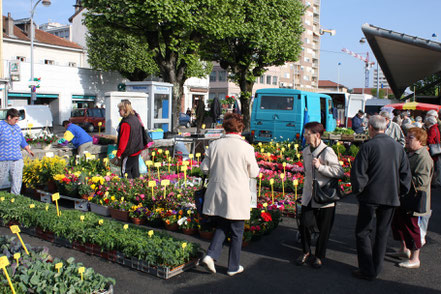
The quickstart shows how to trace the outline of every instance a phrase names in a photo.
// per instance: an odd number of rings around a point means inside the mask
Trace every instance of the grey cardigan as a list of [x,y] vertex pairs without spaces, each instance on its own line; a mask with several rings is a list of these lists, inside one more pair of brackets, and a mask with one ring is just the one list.
[[430,213],[431,205],[431,181],[433,173],[433,161],[425,146],[412,153],[408,153],[409,162],[412,175],[412,180],[415,185],[417,190],[424,191],[426,192],[427,199],[426,200],[426,213],[418,213],[414,212],[413,215],[416,216],[428,215]]
[[304,171],[305,173],[302,200],[302,205],[307,206],[312,200],[311,206],[314,208],[325,208],[335,206],[335,203],[324,205],[316,203],[312,198],[312,185],[313,181],[312,168],[312,161],[322,150],[326,148],[326,150],[322,152],[319,159],[321,164],[315,173],[319,184],[321,187],[333,178],[342,178],[344,174],[344,171],[339,162],[338,158],[333,149],[329,147],[322,141],[318,147],[311,153],[310,145],[303,150],[303,157]]

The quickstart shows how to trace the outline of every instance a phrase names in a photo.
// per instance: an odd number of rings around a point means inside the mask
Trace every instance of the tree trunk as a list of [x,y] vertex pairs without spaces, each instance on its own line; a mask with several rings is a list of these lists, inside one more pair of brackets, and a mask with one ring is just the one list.
[[173,127],[169,129],[174,131],[175,132],[179,131],[178,130],[179,124],[179,118],[181,110],[181,103],[183,92],[183,83],[182,83],[178,81],[173,83],[173,88],[172,95],[173,93],[172,102],[172,114],[173,112],[172,121],[172,125]]
[[253,85],[254,87],[254,82],[250,82],[246,80],[246,77],[241,77],[239,81],[240,91],[241,89],[240,100],[242,109],[241,109],[245,127],[244,131],[249,131],[250,129],[250,124],[251,110],[250,105],[252,93]]

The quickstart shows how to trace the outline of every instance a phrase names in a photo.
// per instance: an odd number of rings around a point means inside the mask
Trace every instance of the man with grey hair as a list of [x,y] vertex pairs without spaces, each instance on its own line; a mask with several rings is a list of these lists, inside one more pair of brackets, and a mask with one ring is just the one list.
[[374,115],[369,120],[368,130],[371,139],[362,145],[356,157],[351,170],[352,193],[358,198],[359,206],[356,227],[356,240],[359,269],[353,272],[353,277],[372,281],[381,273],[387,242],[395,207],[400,206],[399,196],[409,193],[412,177],[408,159],[402,146],[385,133],[387,122],[385,118],[379,115]]
[[380,112],[380,116],[384,117],[386,120],[386,124],[387,124],[386,128],[384,132],[387,135],[391,137],[399,143],[404,147],[405,145],[405,137],[403,132],[400,126],[396,123],[391,120],[391,115],[392,114],[387,111],[384,110]]

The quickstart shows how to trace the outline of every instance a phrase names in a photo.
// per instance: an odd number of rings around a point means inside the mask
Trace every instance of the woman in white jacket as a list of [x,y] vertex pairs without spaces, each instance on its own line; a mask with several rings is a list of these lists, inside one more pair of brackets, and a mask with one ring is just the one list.
[[226,235],[231,232],[231,240],[227,274],[231,276],[243,272],[243,267],[239,264],[245,220],[250,218],[251,193],[249,185],[249,180],[258,176],[259,170],[252,146],[242,139],[241,135],[244,125],[241,116],[237,114],[227,114],[224,118],[223,126],[226,132],[225,136],[211,143],[201,164],[201,170],[205,173],[209,173],[209,181],[205,196],[203,208],[203,214],[214,217],[216,222],[216,230],[206,255],[201,262],[206,265],[211,272],[216,273],[214,262],[219,258]]
[[[297,265],[302,265],[311,260],[313,268],[320,268],[322,265],[322,261],[325,257],[327,244],[334,220],[335,212],[335,203],[325,205],[316,203],[313,198],[313,169],[315,169],[315,176],[320,186],[324,185],[333,178],[339,178],[343,177],[344,173],[343,169],[340,165],[338,158],[332,148],[329,147],[321,140],[324,130],[323,124],[316,122],[310,122],[305,125],[304,130],[304,136],[307,144],[310,144],[303,150],[304,170],[305,174],[302,201],[300,224],[299,228],[303,249],[303,253],[297,260]],[[314,229],[316,223],[319,230],[319,236],[317,241],[314,259],[310,259],[312,255],[310,247],[311,245],[311,233]]]

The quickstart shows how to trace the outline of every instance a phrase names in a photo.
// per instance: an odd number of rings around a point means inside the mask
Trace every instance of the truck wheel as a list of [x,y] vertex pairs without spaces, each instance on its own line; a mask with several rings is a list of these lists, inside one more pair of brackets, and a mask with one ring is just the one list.
[[88,124],[87,126],[86,124],[86,131],[90,133],[92,133],[94,130],[94,126],[92,124]]

